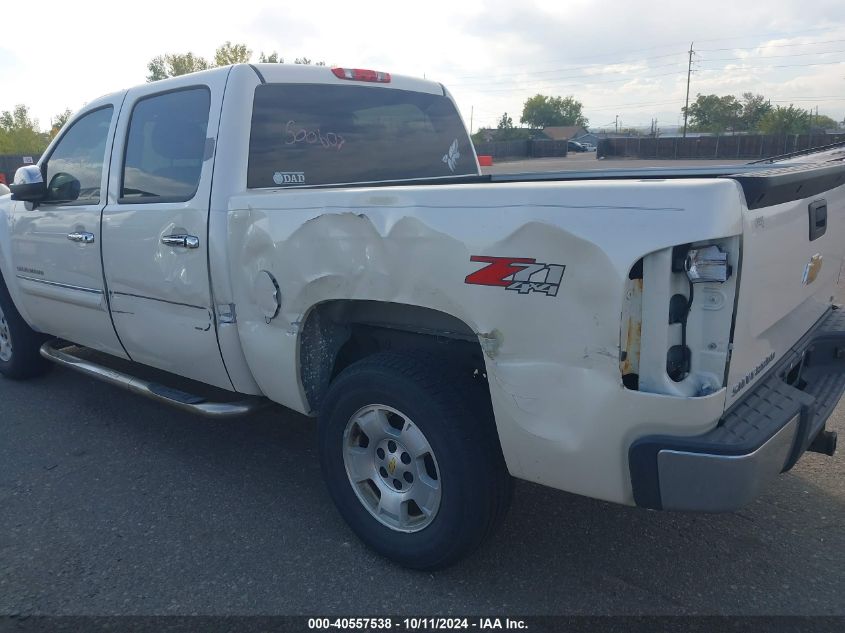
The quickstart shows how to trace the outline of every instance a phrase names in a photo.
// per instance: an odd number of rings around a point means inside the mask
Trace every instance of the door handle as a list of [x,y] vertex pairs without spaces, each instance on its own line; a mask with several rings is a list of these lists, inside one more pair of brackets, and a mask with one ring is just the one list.
[[95,237],[93,233],[87,232],[72,232],[67,235],[67,239],[74,242],[82,243],[87,244],[94,243]]
[[827,206],[825,198],[813,202],[808,206],[809,216],[809,240],[813,241],[825,234],[827,226]]
[[195,236],[184,234],[174,234],[161,237],[161,242],[166,245],[173,247],[179,247],[191,249],[195,249],[199,247],[199,238]]

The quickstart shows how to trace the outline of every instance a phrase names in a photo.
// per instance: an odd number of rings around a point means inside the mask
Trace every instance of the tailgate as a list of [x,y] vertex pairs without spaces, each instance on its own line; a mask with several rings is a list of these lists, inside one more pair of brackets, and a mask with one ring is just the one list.
[[732,352],[728,375],[726,408],[730,406],[785,355],[788,351],[825,313],[834,301],[845,244],[845,163],[779,168],[747,175],[730,176],[742,185],[748,209],[744,211],[741,265]]

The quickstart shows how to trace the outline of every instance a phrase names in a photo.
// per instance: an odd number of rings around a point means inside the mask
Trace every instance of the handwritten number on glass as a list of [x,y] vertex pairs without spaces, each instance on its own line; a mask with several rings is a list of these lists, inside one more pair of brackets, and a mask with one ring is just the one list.
[[295,121],[292,120],[287,122],[285,130],[285,145],[291,145],[302,143],[312,145],[319,144],[323,147],[329,149],[334,149],[338,151],[344,146],[345,140],[343,136],[333,132],[323,133],[319,128],[312,130],[302,127],[297,129]]

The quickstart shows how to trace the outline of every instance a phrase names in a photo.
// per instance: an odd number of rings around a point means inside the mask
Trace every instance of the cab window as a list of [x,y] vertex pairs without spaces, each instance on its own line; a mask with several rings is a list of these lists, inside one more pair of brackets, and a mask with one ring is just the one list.
[[207,88],[201,87],[160,94],[139,100],[133,109],[128,132],[120,198],[120,203],[175,202],[188,201],[194,197],[198,188],[204,160],[211,94]]
[[470,140],[452,101],[447,96],[389,88],[348,85],[312,84],[264,84],[255,89],[250,139],[247,184],[248,188],[263,188],[389,181],[471,175],[477,175],[477,165]]
[[89,113],[79,118],[61,138],[51,154],[46,164],[47,194],[43,202],[47,204],[71,204],[75,205],[96,204],[100,202],[103,171],[108,134],[114,108],[107,106]]

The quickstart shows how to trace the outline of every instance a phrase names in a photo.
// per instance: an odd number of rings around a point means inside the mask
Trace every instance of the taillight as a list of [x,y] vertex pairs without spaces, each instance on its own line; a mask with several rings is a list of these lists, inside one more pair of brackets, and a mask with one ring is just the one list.
[[387,83],[391,82],[391,75],[388,73],[365,69],[354,69],[335,67],[330,70],[336,77],[347,80],[368,82]]

